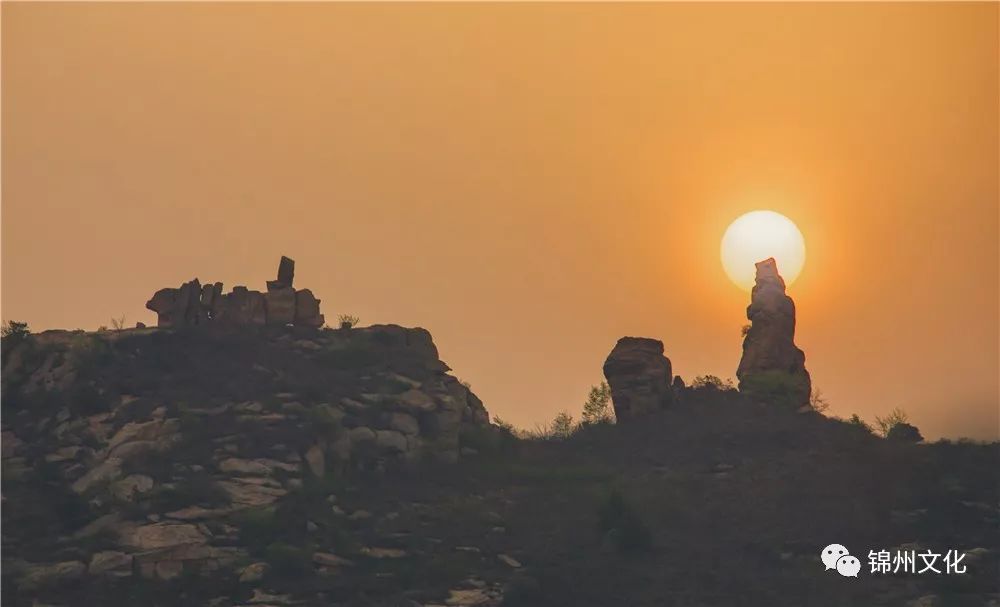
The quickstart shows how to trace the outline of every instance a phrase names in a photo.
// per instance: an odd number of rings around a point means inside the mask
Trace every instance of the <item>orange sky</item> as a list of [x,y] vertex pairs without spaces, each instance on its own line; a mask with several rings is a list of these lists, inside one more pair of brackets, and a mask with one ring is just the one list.
[[153,291],[194,277],[263,289],[282,253],[297,260],[296,284],[315,290],[329,319],[350,312],[368,322],[426,326],[457,375],[470,382],[493,414],[528,427],[566,408],[577,413],[618,336],[660,337],[679,375],[735,375],[748,295],[729,283],[719,262],[719,241],[729,222],[752,208],[772,208],[798,223],[809,251],[802,275],[790,290],[799,310],[797,341],[834,414],[871,417],[902,406],[927,436],[997,437],[1000,317],[998,250],[998,4],[211,4],[2,4],[2,315],[41,328],[95,328],[124,312],[129,322],[155,320],[142,306]]

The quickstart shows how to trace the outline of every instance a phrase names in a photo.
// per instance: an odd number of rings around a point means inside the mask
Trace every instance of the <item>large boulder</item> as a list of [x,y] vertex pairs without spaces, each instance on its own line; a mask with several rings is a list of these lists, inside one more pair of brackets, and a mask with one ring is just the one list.
[[280,325],[292,324],[295,320],[296,308],[296,295],[294,290],[290,287],[271,288],[270,284],[265,297],[266,319],[267,324]]
[[670,406],[673,401],[673,392],[671,388],[672,372],[671,362],[664,354],[664,347],[661,341],[649,338],[631,337],[622,337],[604,362],[603,370],[611,391],[613,404],[617,420],[621,422]]
[[201,308],[202,287],[197,278],[186,283],[182,284],[180,288],[167,288],[158,290],[146,304],[146,308],[157,313],[158,317],[158,327],[178,327],[198,325],[207,321],[207,313]]
[[318,328],[323,326],[324,318],[319,309],[320,300],[308,289],[297,290],[293,289],[294,275],[294,260],[281,256],[276,280],[266,281],[266,293],[250,290],[244,286],[236,286],[231,293],[223,294],[223,283],[219,282],[202,284],[196,279],[183,284],[178,288],[166,288],[158,290],[146,304],[147,308],[157,313],[158,326],[171,328],[203,325],[216,322],[228,325],[286,325],[290,324]]
[[320,306],[321,300],[315,297],[311,290],[307,289],[304,289],[295,291],[295,315],[294,324],[301,326],[322,327],[325,321],[323,314],[320,311]]
[[796,319],[794,302],[785,292],[785,284],[779,273],[774,258],[756,263],[756,281],[751,294],[751,303],[747,309],[747,317],[752,322],[743,342],[743,353],[737,373],[740,391],[756,400],[793,409],[797,409],[809,403],[811,388],[810,377],[804,366],[805,354],[794,344],[794,336]]
[[277,279],[273,281],[266,281],[268,291],[275,290],[284,289],[293,287],[295,261],[283,255],[280,259],[277,275]]

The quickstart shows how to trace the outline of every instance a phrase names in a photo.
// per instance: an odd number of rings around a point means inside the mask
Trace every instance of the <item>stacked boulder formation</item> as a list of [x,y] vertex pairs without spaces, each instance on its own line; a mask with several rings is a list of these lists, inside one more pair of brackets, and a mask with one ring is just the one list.
[[804,365],[805,355],[794,343],[795,321],[795,308],[793,300],[786,294],[784,281],[778,272],[775,260],[770,258],[756,264],[756,277],[747,314],[751,324],[743,342],[743,353],[737,372],[740,392],[764,402],[772,402],[792,408],[798,408],[809,404],[811,389],[810,377]]
[[[0,385],[6,412],[1,438],[4,481],[4,517],[4,593],[10,578],[23,595],[74,584],[91,589],[109,579],[181,580],[192,574],[229,576],[249,583],[245,567],[256,549],[248,538],[260,537],[258,520],[283,521],[284,528],[309,530],[299,515],[304,486],[317,487],[360,471],[400,470],[420,461],[452,462],[474,455],[490,431],[489,415],[481,400],[449,371],[427,330],[389,324],[348,330],[260,332],[247,339],[232,332],[192,331],[50,331],[29,335],[12,346],[6,341]],[[317,494],[308,525],[331,529],[361,525],[371,514],[359,508],[348,515],[335,495]],[[73,512],[66,529],[39,537],[31,499],[56,502],[60,512]],[[333,555],[309,550],[304,566],[331,567],[351,563]],[[290,262],[273,286],[270,292],[290,288]],[[43,562],[27,562],[11,557],[28,554],[48,559]],[[301,545],[308,546],[327,534],[316,533]],[[99,600],[57,604],[104,604]],[[394,547],[388,559],[403,553]]]
[[210,324],[235,325],[290,325],[320,327],[324,325],[324,317],[320,311],[320,302],[309,289],[296,290],[293,286],[294,274],[294,261],[282,255],[279,264],[277,280],[267,281],[267,293],[249,290],[244,286],[236,286],[231,293],[223,294],[223,283],[201,284],[197,278],[178,287],[159,289],[146,304],[146,308],[158,313],[158,327],[178,327],[201,326]]
[[662,341],[648,338],[634,337],[622,337],[604,362],[603,371],[611,391],[613,404],[617,420],[621,422],[668,407],[674,399],[671,383],[673,378],[670,360],[664,356],[664,347]]

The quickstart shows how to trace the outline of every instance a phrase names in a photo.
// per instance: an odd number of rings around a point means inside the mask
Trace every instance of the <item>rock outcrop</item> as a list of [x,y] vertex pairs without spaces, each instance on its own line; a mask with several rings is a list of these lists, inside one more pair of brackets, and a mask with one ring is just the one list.
[[[5,499],[12,497],[18,506],[29,504],[41,486],[69,513],[62,534],[80,543],[79,561],[7,562],[21,593],[44,587],[62,587],[83,577],[173,579],[183,575],[235,570],[248,562],[244,539],[253,533],[252,519],[301,498],[303,486],[324,486],[362,472],[405,471],[424,460],[450,462],[472,453],[489,425],[489,416],[480,399],[448,371],[427,330],[389,325],[343,330],[262,326],[256,330],[179,332],[140,328],[92,333],[53,331],[28,336],[6,354],[2,377],[5,418],[2,430]],[[37,533],[20,532],[16,523],[5,526],[4,547],[10,554],[41,553]],[[60,556],[65,538],[53,531],[44,553]],[[15,522],[32,514],[4,507]],[[45,381],[57,369],[60,381]],[[271,290],[290,289],[288,280]]]
[[804,366],[805,354],[794,344],[794,336],[796,319],[794,301],[785,293],[785,283],[779,273],[774,258],[756,263],[756,281],[751,293],[751,303],[747,309],[747,317],[752,322],[743,342],[743,353],[737,372],[740,392],[761,401],[796,409],[809,404],[811,389],[810,377]]
[[621,422],[667,407],[673,402],[673,392],[671,387],[672,369],[670,360],[664,356],[664,347],[661,341],[649,338],[623,337],[618,342],[604,363],[603,371],[611,391],[613,404],[617,420]]
[[183,284],[178,288],[166,288],[158,290],[146,304],[146,308],[158,313],[158,327],[178,327],[201,326],[210,324],[237,325],[293,325],[313,327],[321,327],[325,320],[320,311],[320,302],[309,289],[295,290],[293,286],[294,276],[294,260],[282,256],[279,263],[277,280],[267,281],[267,293],[249,290],[244,286],[236,286],[231,293],[223,294],[223,283],[219,282],[202,285],[197,278]]

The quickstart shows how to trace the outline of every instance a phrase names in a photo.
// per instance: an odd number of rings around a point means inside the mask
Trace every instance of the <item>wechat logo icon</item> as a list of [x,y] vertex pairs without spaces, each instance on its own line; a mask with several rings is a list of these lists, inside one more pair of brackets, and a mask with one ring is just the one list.
[[832,569],[837,571],[841,575],[845,577],[857,577],[860,570],[860,562],[857,558],[850,555],[849,551],[845,546],[838,544],[832,544],[825,547],[821,553],[821,559],[827,571]]

